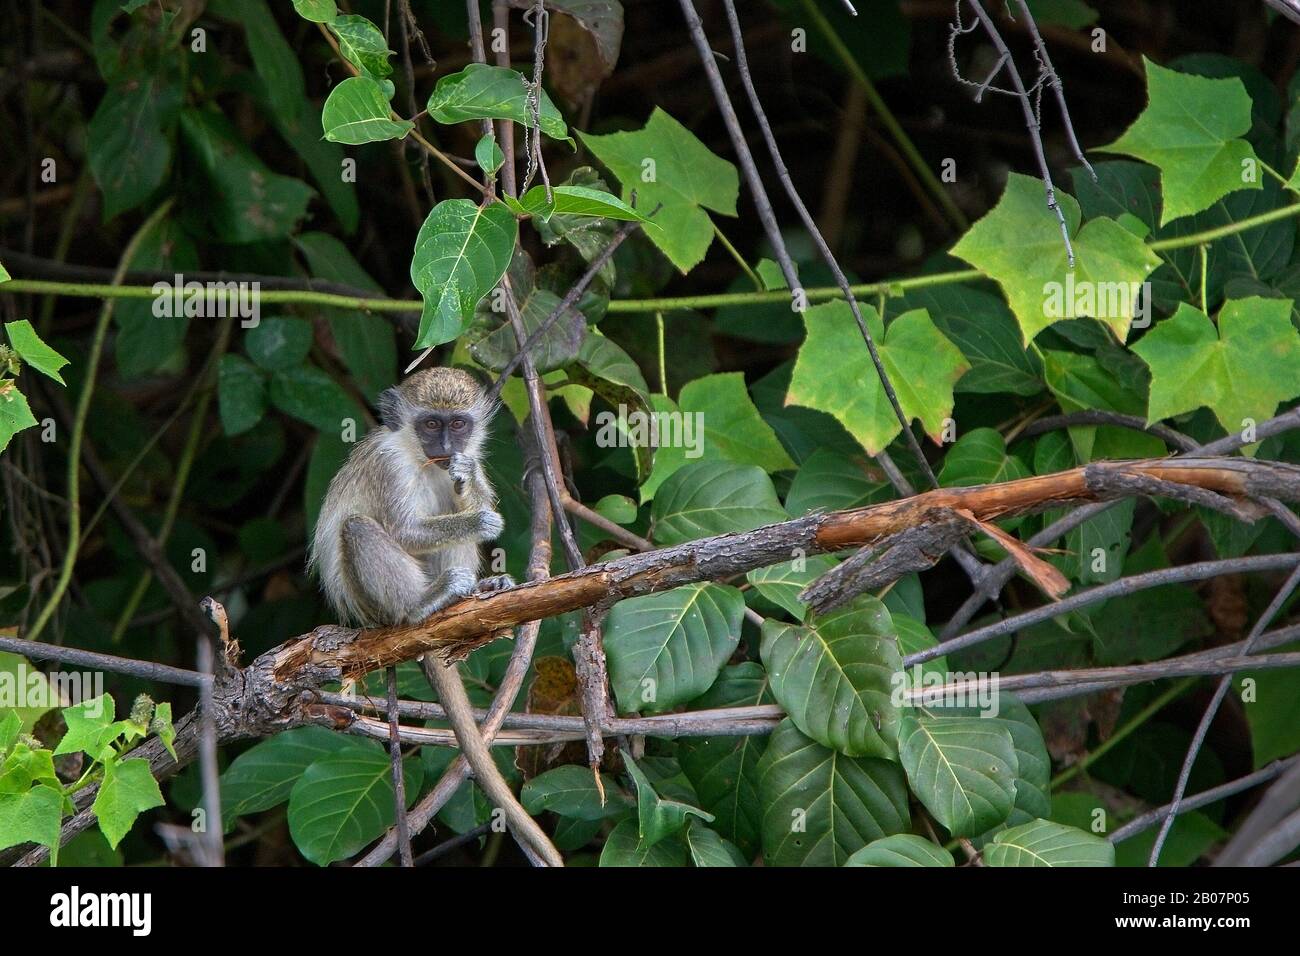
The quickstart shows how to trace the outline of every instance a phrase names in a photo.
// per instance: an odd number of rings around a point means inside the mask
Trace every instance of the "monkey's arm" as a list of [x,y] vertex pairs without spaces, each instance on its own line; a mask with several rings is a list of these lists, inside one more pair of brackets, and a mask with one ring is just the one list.
[[404,550],[413,555],[426,554],[458,543],[487,541],[497,538],[504,528],[504,520],[494,511],[484,509],[467,511],[421,518],[393,529],[393,536]]

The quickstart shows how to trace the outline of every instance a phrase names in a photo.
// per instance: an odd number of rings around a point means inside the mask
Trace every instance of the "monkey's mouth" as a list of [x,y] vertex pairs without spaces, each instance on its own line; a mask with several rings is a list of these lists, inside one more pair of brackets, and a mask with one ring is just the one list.
[[450,456],[444,456],[442,457],[430,457],[425,464],[426,468],[430,464],[435,464],[441,469],[445,471],[449,470],[450,464]]

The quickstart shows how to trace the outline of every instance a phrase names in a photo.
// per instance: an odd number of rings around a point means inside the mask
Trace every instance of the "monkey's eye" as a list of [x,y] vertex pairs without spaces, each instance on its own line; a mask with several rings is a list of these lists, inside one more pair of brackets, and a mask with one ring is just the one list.
[[441,422],[435,418],[425,419],[422,425],[429,430],[437,430],[441,428]]
[[467,420],[460,418],[451,419],[450,426],[453,431],[462,431],[467,425]]

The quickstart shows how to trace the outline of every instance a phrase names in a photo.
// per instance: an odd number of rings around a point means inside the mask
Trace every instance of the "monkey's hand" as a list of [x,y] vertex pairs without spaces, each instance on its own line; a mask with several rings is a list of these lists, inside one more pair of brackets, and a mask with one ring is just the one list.
[[503,574],[486,577],[478,581],[475,588],[476,592],[482,594],[491,593],[513,587],[515,583],[512,577],[507,574]]
[[466,486],[471,484],[476,476],[476,464],[474,459],[462,453],[455,453],[451,456],[448,468],[448,475],[452,481],[455,493],[459,495],[464,493]]
[[476,516],[478,525],[475,536],[482,541],[489,541],[498,538],[504,529],[504,520],[499,513],[489,510],[482,510]]

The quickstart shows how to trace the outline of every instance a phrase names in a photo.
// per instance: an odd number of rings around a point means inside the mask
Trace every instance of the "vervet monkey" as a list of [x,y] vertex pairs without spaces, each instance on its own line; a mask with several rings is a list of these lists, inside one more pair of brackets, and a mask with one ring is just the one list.
[[342,622],[364,627],[414,623],[476,590],[493,590],[513,584],[507,575],[480,580],[479,543],[497,538],[505,527],[482,463],[484,439],[496,406],[470,374],[453,368],[433,368],[415,373],[381,394],[376,402],[382,424],[358,443],[329,486],[316,526],[308,565],[318,572],[324,592]]

